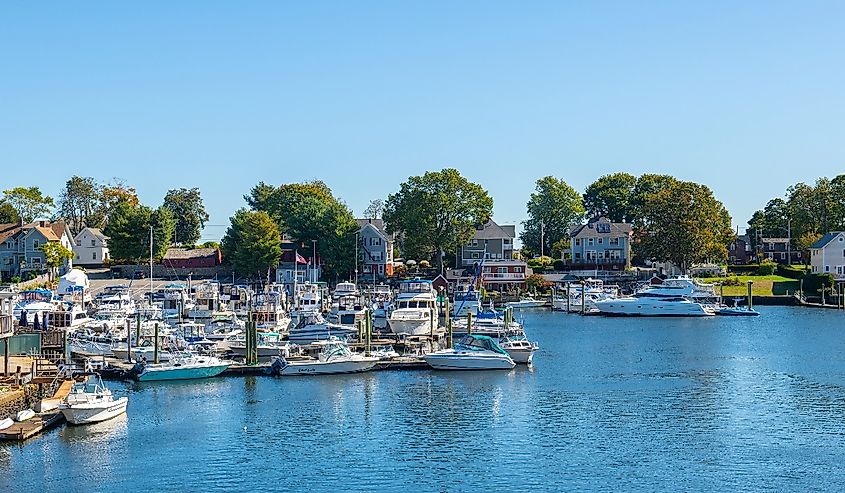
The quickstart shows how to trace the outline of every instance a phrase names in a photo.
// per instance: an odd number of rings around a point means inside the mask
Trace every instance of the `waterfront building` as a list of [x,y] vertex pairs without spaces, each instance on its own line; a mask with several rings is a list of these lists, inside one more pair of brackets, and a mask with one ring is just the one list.
[[166,268],[200,268],[215,267],[222,264],[222,254],[218,248],[185,248],[173,247],[167,249],[161,263]]
[[[50,242],[58,242],[69,250],[73,250],[73,240],[68,227],[63,221],[50,222],[46,221],[39,221],[27,224],[14,223],[0,224],[0,278],[7,280],[15,276],[22,276],[29,272],[39,273],[48,270],[42,246]],[[68,260],[59,269],[60,276],[72,268],[72,260]]]
[[813,273],[828,273],[833,275],[838,279],[845,279],[845,232],[840,231],[838,232],[829,232],[810,246],[810,253],[811,257],[810,261],[811,267]]
[[482,224],[477,226],[472,239],[466,244],[459,248],[457,253],[458,267],[469,267],[477,264],[482,260],[489,261],[514,260],[515,225],[499,225],[491,219]]
[[490,291],[511,292],[525,289],[525,278],[532,273],[526,262],[518,258],[514,251],[515,225],[500,225],[491,219],[477,227],[471,240],[457,250],[456,268],[447,270],[445,276],[451,288],[468,285],[480,268],[479,285]]
[[631,267],[631,242],[633,234],[632,224],[612,222],[604,217],[596,217],[589,220],[586,224],[574,226],[570,231],[570,241],[569,258],[564,260],[570,270],[588,270],[592,271],[603,270],[624,270]]
[[109,252],[107,243],[108,237],[105,236],[99,228],[86,227],[79,232],[74,238],[74,244],[73,248],[74,256],[74,264],[81,266],[100,266],[109,259]]
[[360,273],[365,277],[371,279],[374,274],[379,278],[393,276],[395,235],[387,233],[382,219],[367,219],[357,219],[359,230],[358,234],[359,242],[358,249]]
[[733,238],[728,247],[729,263],[740,265],[748,264],[754,261],[754,256],[751,247],[748,235],[738,235]]
[[780,264],[802,263],[802,253],[790,247],[790,238],[770,238],[762,237],[758,246],[758,250],[760,259],[768,259],[776,262]]

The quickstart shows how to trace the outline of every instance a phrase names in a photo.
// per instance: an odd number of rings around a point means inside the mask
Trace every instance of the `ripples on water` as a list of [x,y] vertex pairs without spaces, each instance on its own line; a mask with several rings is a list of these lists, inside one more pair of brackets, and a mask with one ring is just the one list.
[[700,319],[608,319],[542,312],[524,313],[529,335],[543,346],[532,369],[521,367],[509,372],[465,372],[400,371],[314,378],[239,377],[157,384],[111,385],[130,394],[129,416],[87,427],[63,427],[22,445],[0,446],[0,492],[257,491],[389,491],[640,490],[735,490],[739,489],[840,490],[845,478],[840,466],[845,460],[845,370],[842,313],[763,307],[763,317]]

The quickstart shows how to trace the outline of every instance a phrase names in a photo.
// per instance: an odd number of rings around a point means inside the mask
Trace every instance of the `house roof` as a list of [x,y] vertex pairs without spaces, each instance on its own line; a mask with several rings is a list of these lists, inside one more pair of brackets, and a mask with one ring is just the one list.
[[508,238],[513,239],[515,236],[515,226],[511,225],[500,226],[491,219],[490,219],[482,225],[476,228],[475,234],[473,238],[477,240]]
[[813,249],[823,248],[834,239],[838,236],[844,232],[838,231],[836,232],[830,232],[825,234],[818,240],[809,247]]
[[383,235],[386,236],[386,232],[383,219],[379,219],[361,218],[356,220],[360,229],[367,225],[371,225]]
[[109,238],[103,234],[100,228],[85,227],[77,234],[75,238],[78,238],[83,232],[87,231],[94,236],[104,241]]
[[16,233],[22,229],[19,223],[2,223],[0,226],[0,242],[5,241]]
[[790,241],[789,238],[769,238],[763,237],[762,239],[761,237],[761,242],[766,243],[787,243]]
[[[629,235],[632,231],[632,225],[629,223],[618,223],[609,221],[607,218],[599,217],[590,220],[587,224],[577,225],[570,230],[570,237],[597,237],[601,235],[614,234],[620,234]],[[610,224],[610,232],[600,233],[595,224]]]
[[168,249],[163,258],[165,260],[187,259],[196,258],[201,258],[218,255],[218,248],[196,248],[192,249],[173,247]]

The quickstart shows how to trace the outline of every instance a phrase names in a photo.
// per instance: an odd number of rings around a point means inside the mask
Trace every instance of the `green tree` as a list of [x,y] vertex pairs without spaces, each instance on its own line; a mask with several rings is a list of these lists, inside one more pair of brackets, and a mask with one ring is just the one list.
[[240,208],[230,220],[231,223],[220,245],[225,259],[232,264],[237,272],[245,273],[255,279],[267,279],[270,275],[270,271],[277,266],[281,256],[281,238],[277,223],[265,211],[250,211]]
[[375,199],[370,202],[368,206],[364,212],[364,218],[369,219],[381,219],[383,214],[385,205],[383,200],[379,199]]
[[200,238],[202,229],[208,221],[209,217],[206,211],[198,188],[182,188],[169,190],[164,198],[164,207],[170,210],[175,218],[175,242],[184,245],[194,245]]
[[715,198],[708,187],[696,183],[676,181],[643,197],[643,203],[635,224],[636,237],[640,254],[643,258],[661,261],[671,261],[686,271],[692,264],[708,261],[723,261],[727,255],[727,245],[733,234],[730,217],[724,205]]
[[[168,250],[174,243],[175,228],[177,223],[173,212],[168,208],[164,206],[163,206],[149,212],[149,220],[145,226],[147,231],[151,225],[153,229],[153,254],[156,259],[162,259]],[[149,250],[149,245],[148,236],[146,236],[146,249]],[[149,209],[143,206],[139,209]]]
[[73,176],[66,182],[65,187],[59,198],[57,214],[64,219],[72,231],[77,233],[87,226],[94,227],[100,227],[102,223],[104,212],[102,205],[102,186],[97,183],[94,178],[88,177]]
[[0,224],[7,223],[17,223],[20,221],[20,217],[15,208],[10,204],[4,200],[0,200]]
[[103,233],[109,237],[109,247],[111,258],[118,260],[139,262],[148,258],[150,254],[150,226],[153,230],[153,257],[159,259],[165,255],[167,248],[171,247],[175,226],[175,221],[171,211],[163,207],[154,210],[146,206],[132,207],[129,202],[120,202],[110,214],[108,223]]
[[400,185],[400,189],[397,193],[389,195],[386,202],[383,216],[390,233],[402,232],[403,238],[403,253],[410,258],[435,260],[439,270],[443,265],[442,254],[447,251],[454,251],[472,238],[476,227],[490,219],[493,207],[493,200],[481,186],[466,179],[455,169],[448,168],[437,172],[427,172],[421,176],[413,176]]
[[67,248],[58,241],[51,241],[42,245],[40,248],[44,254],[45,258],[45,262],[50,269],[50,275],[54,276],[57,269],[64,265],[74,257],[73,251]]
[[17,187],[10,189],[4,191],[4,201],[12,206],[20,218],[25,223],[29,223],[40,217],[45,217],[50,216],[50,213],[55,204],[52,197],[44,195],[38,187]]
[[[553,250],[552,245],[563,246],[568,241],[571,228],[583,219],[585,213],[581,195],[563,180],[550,176],[537,180],[535,190],[531,195],[527,205],[528,219],[523,222],[523,230],[520,235],[523,246],[530,254],[562,254]],[[541,251],[541,236],[543,247]]]
[[629,202],[629,206],[632,210],[631,214],[635,223],[637,218],[641,213],[646,201],[650,196],[675,184],[680,182],[673,177],[668,175],[648,174],[643,174],[638,178]]
[[801,252],[805,264],[809,264],[811,259],[810,254],[810,249],[811,245],[820,239],[822,235],[816,232],[805,232],[798,237],[795,241],[795,246],[796,250]]
[[631,222],[634,217],[631,202],[637,182],[637,178],[630,174],[621,172],[603,176],[587,187],[583,197],[584,206],[588,214],[593,217],[598,216],[604,216],[614,222]]

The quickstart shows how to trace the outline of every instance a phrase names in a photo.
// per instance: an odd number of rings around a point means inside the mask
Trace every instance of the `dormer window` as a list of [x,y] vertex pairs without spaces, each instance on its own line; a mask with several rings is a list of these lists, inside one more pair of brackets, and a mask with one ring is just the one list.
[[597,225],[597,231],[601,233],[609,233],[611,228],[609,223],[600,223],[598,224]]

